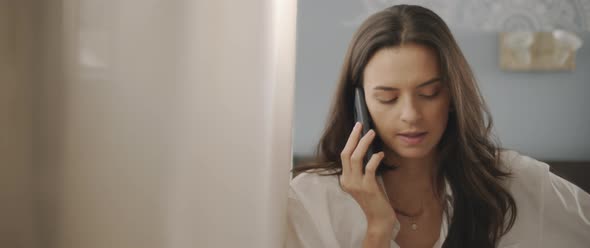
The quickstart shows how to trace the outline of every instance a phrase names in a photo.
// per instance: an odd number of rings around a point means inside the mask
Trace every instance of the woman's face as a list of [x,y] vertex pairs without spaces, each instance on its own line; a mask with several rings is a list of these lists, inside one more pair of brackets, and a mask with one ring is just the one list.
[[364,90],[368,109],[373,120],[375,130],[383,142],[385,152],[387,160],[406,159],[418,159],[436,155],[436,148],[446,128],[450,106],[450,94],[445,84],[440,80],[441,76],[437,57],[432,49],[418,44],[406,44],[396,47],[381,49],[371,58],[364,71]]

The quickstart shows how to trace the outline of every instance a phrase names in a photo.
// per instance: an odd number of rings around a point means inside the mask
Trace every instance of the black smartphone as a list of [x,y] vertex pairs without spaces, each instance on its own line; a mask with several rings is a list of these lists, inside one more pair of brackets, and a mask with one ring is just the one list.
[[[362,125],[362,133],[361,137],[363,137],[369,130],[373,128],[372,121],[369,114],[365,99],[364,91],[362,87],[355,87],[354,100],[354,113],[355,123],[359,121]],[[378,135],[376,135],[372,143],[368,148],[365,156],[363,160],[363,169],[365,168],[370,158],[376,150],[376,144],[378,139]]]

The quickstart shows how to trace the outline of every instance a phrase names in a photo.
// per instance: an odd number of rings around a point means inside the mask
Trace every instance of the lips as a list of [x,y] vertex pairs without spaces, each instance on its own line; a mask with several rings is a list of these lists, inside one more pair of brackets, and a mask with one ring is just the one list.
[[401,140],[409,145],[416,145],[422,142],[426,136],[427,132],[402,132],[404,133],[399,133],[398,136]]

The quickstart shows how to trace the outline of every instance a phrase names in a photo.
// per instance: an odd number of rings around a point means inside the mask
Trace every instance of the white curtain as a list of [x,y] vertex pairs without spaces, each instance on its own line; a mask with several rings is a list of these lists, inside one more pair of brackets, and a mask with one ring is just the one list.
[[[291,162],[291,131],[293,106],[296,0],[217,1],[125,0],[4,0],[0,17],[28,21],[2,25],[12,27],[1,31],[27,42],[4,44],[0,51],[11,51],[11,45],[25,47],[12,58],[32,58],[24,62],[7,61],[27,72],[10,78],[2,77],[2,86],[24,96],[19,110],[28,111],[20,121],[30,126],[13,124],[7,128],[27,130],[11,139],[30,142],[14,149],[20,151],[19,160],[0,171],[0,175],[10,172],[18,178],[10,188],[4,187],[2,192],[22,196],[15,204],[22,207],[14,218],[19,225],[1,224],[0,247],[87,248],[110,247],[282,247],[287,191]],[[2,213],[8,216],[17,212],[7,208]]]

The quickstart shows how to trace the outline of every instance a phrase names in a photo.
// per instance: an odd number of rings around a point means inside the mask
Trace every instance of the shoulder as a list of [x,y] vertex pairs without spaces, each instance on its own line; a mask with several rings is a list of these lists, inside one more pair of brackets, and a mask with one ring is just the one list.
[[550,172],[549,165],[541,161],[535,159],[531,157],[521,154],[516,151],[510,150],[501,150],[499,156],[500,161],[500,165],[505,171],[510,172],[513,183],[526,183],[531,184],[542,183],[542,181],[548,179]]
[[547,164],[530,157],[511,150],[502,150],[499,155],[501,169],[511,174],[501,182],[512,196],[516,204],[517,211],[516,220],[512,228],[502,239],[501,245],[517,242],[524,247],[538,247],[538,238],[542,231],[542,221],[544,199],[543,192],[549,176],[549,167]]
[[356,213],[362,213],[360,208],[352,196],[344,191],[340,185],[339,176],[335,175],[326,175],[320,172],[305,172],[300,174],[291,181],[289,193],[289,197],[290,201],[295,202],[305,208],[312,215],[316,214],[322,217],[317,218],[342,219],[337,216],[349,216],[352,218],[357,218]]
[[550,166],[546,163],[518,153],[514,151],[502,151],[500,155],[500,166],[511,174],[506,181],[508,188],[515,196],[516,200],[520,197],[525,197],[529,199],[538,199],[542,201],[546,201],[556,195],[562,198],[569,194],[585,193],[579,187],[555,174],[550,171]]
[[312,197],[312,195],[326,195],[327,193],[332,194],[346,194],[341,188],[339,183],[339,179],[337,175],[328,175],[325,173],[317,171],[310,171],[306,172],[303,172],[298,175],[291,181],[290,186],[290,197],[295,198]]
[[[550,183],[550,176],[549,165],[533,158],[519,153],[515,151],[506,150],[501,152],[500,157],[500,166],[511,174],[502,182],[513,197],[517,205],[520,219],[536,220],[541,213],[545,198],[544,194],[547,184]],[[526,210],[525,212],[519,210]]]
[[581,247],[590,241],[587,234],[590,230],[590,195],[573,184],[549,171],[549,166],[545,163],[513,151],[503,151],[500,155],[501,164],[512,174],[505,182],[517,205],[518,213],[514,228],[506,235],[505,240],[520,240],[521,245],[528,244],[532,247],[538,247],[541,240],[546,247]]
[[303,172],[296,176],[290,183],[288,214],[291,224],[298,234],[296,235],[302,238],[309,244],[314,243],[313,247],[360,247],[363,239],[366,228],[366,222],[362,210],[353,198],[340,187],[339,178],[337,175],[326,175],[321,172]]
[[511,173],[503,182],[506,188],[516,200],[517,204],[522,206],[532,204],[532,206],[541,206],[543,201],[544,188],[550,180],[550,174],[549,165],[543,162],[517,152],[512,150],[504,150],[500,152],[500,167],[505,171]]

